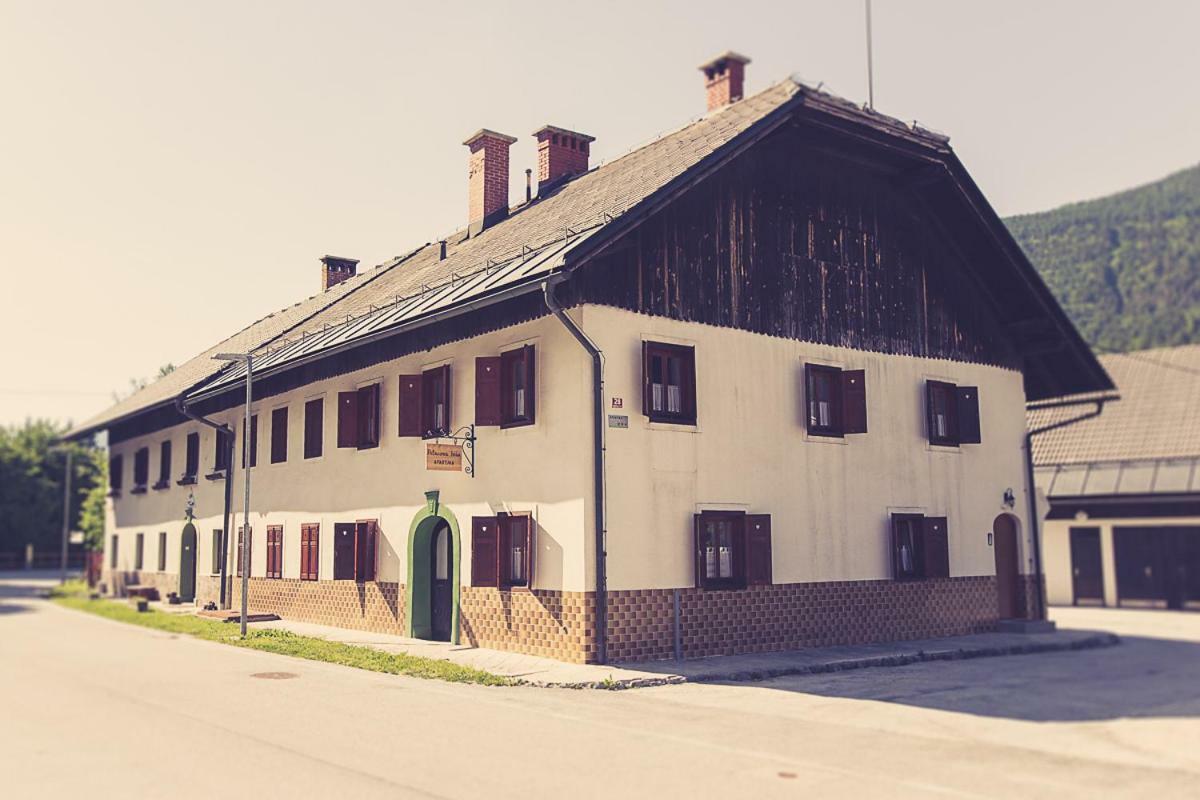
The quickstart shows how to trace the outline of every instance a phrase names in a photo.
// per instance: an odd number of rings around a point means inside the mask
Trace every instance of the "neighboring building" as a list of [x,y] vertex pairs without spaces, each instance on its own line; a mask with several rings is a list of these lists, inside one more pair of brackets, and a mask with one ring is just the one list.
[[[1023,445],[1025,400],[1112,388],[1111,383],[950,149],[946,138],[788,79],[742,100],[745,59],[730,52],[703,66],[709,108],[704,117],[602,166],[589,168],[590,136],[552,125],[539,128],[537,193],[509,208],[508,136],[484,129],[469,138],[468,215],[463,231],[360,274],[353,260],[325,257],[321,293],[251,325],[73,432],[108,431],[114,462],[107,579],[114,590],[131,580],[207,601],[220,597],[223,552],[232,568],[241,537],[240,501],[222,547],[225,492],[241,498],[241,452],[252,469],[250,606],[291,618],[496,647],[578,661],[666,658],[956,634],[993,628],[999,618],[1035,615]],[[253,421],[243,424],[244,368],[212,360],[216,353],[256,350]],[[232,464],[212,428],[180,414],[187,410],[238,430]],[[188,494],[195,496],[194,526],[181,519]],[[236,606],[241,583],[230,576],[228,598]]]
[[[1200,609],[1200,344],[1102,356],[1101,361],[1117,385],[1121,400],[1106,405],[1101,416],[1060,428],[1035,439],[1036,481],[1049,500],[1048,518],[1044,523],[1043,549],[1048,601],[1053,604],[1070,604]],[[1079,414],[1083,407],[1031,413],[1033,426]]]

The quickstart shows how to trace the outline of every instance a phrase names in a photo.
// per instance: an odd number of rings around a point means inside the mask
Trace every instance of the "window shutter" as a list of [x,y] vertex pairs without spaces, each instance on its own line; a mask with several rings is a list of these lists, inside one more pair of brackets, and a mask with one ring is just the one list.
[[422,415],[422,374],[399,375],[399,402],[398,435],[404,437],[418,437],[422,435],[421,425]]
[[865,379],[865,370],[847,370],[841,373],[843,433],[849,434],[867,433],[867,413]]
[[926,380],[926,410],[927,438],[930,442],[934,442],[937,438],[936,434],[935,403],[935,394],[938,383],[937,381]]
[[371,385],[362,387],[357,391],[358,399],[358,435],[357,448],[362,449],[373,448],[379,444],[379,435],[380,431],[379,418],[380,384],[376,383]]
[[747,557],[747,583],[751,585],[768,585],[772,583],[771,518],[768,514],[755,514],[745,516],[745,530]]
[[525,419],[531,424],[535,421],[536,399],[535,353],[533,345],[525,345],[522,349],[522,357],[525,365],[526,385],[526,410]]
[[948,535],[947,517],[925,517],[922,522],[922,531],[924,548],[924,578],[949,578]]
[[490,586],[494,587],[499,585],[498,564],[499,542],[499,523],[497,517],[472,517],[472,541],[471,545],[472,561],[472,586]]
[[301,525],[299,554],[300,552],[300,580],[309,580],[309,529],[307,525]]
[[[643,340],[642,347],[642,386],[643,414],[649,418],[653,412],[652,404],[650,352],[650,343]],[[699,522],[697,516],[696,530],[699,531]],[[699,553],[699,546],[697,537],[697,553]],[[700,574],[697,570],[697,579]]]
[[475,375],[475,425],[480,426],[497,426],[501,424],[501,357],[477,357]]
[[198,433],[191,433],[187,435],[185,453],[185,477],[192,477],[196,476],[199,470],[199,450],[200,442]]
[[356,578],[359,582],[374,581],[376,564],[376,525],[373,521],[356,522]]
[[339,523],[334,525],[334,570],[333,579],[338,580],[353,580],[356,576],[356,552],[357,536],[356,525],[352,523]]
[[338,393],[338,421],[337,444],[338,448],[354,448],[358,446],[358,391],[353,391]]
[[304,434],[304,458],[307,459],[321,456],[323,448],[323,399],[319,398],[308,401],[305,405]]
[[271,416],[271,428],[270,457],[271,463],[281,463],[287,461],[288,425],[288,407],[273,409]]
[[958,442],[963,443],[981,443],[978,388],[973,386],[960,386],[956,388],[957,402]]
[[[694,536],[693,549],[694,571],[694,584],[696,588],[702,588],[704,584],[704,574],[703,570],[704,562],[704,555],[702,545],[703,515],[698,513],[693,515],[693,530]],[[643,404],[648,407],[648,403]]]
[[160,450],[160,472],[159,483],[164,485],[170,482],[172,446],[171,440],[165,440],[161,443]]
[[529,589],[533,590],[536,565],[537,539],[537,526],[536,522],[531,515],[525,515],[526,539],[526,584]]

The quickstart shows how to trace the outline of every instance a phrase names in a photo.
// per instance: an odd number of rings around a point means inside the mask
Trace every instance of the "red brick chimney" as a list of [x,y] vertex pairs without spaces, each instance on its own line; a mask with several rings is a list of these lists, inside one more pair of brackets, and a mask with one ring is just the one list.
[[327,255],[321,258],[322,265],[321,274],[321,290],[324,291],[356,275],[358,260]]
[[538,190],[539,196],[552,187],[572,176],[584,173],[588,170],[590,143],[595,141],[595,137],[546,124],[533,133],[538,142]]
[[732,51],[726,51],[698,68],[704,73],[707,98],[707,111],[712,111],[742,99],[744,95],[744,81],[745,65],[750,63],[750,59]]
[[482,128],[463,143],[470,148],[469,167],[469,235],[475,235],[507,215],[509,194],[509,148],[516,138]]

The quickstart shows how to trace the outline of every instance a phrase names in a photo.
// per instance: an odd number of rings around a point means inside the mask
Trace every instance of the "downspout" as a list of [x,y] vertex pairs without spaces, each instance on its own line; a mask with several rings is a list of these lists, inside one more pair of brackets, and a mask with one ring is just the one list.
[[191,411],[187,405],[186,394],[182,393],[175,398],[175,407],[185,417],[213,428],[217,431],[218,437],[224,437],[227,451],[222,534],[220,545],[219,570],[220,578],[220,609],[228,609],[230,605],[227,589],[227,558],[231,509],[234,443],[234,433],[227,425],[210,420]]
[[603,385],[603,353],[565,312],[555,298],[556,287],[565,280],[565,276],[555,275],[542,284],[544,298],[547,307],[580,344],[592,359],[594,495],[596,628],[595,633],[597,663],[607,663],[607,605],[605,483],[604,410]]
[[1036,620],[1046,620],[1046,612],[1039,531],[1041,526],[1038,518],[1034,467],[1032,451],[1032,441],[1035,436],[1089,419],[1097,417],[1102,413],[1105,403],[1118,398],[1112,396],[1091,400],[1066,401],[1034,406],[1032,410],[1066,407],[1095,403],[1095,408],[1089,412],[1027,431],[1025,438],[1026,473],[1031,539],[1034,561],[1034,569],[1037,613]]

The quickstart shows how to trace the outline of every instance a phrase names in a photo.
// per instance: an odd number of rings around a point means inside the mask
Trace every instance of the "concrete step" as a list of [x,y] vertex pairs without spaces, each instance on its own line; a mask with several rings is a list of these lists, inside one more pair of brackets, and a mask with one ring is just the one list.
[[1055,622],[1048,620],[1007,619],[998,621],[997,632],[1004,633],[1022,633],[1026,634],[1045,633],[1053,633],[1056,629]]

